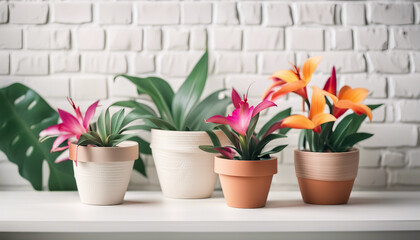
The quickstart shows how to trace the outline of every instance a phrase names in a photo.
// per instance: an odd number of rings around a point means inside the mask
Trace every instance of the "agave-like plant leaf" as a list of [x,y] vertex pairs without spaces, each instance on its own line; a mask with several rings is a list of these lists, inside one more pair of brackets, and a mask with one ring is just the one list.
[[50,107],[44,99],[34,91],[18,82],[7,87],[0,89],[0,150],[4,152],[10,161],[16,164],[19,170],[19,174],[30,182],[34,189],[39,190],[43,190],[42,183],[43,172],[42,167],[45,160],[47,162],[50,172],[48,183],[49,190],[76,190],[76,186],[73,174],[73,168],[71,160],[58,163],[53,162],[62,153],[50,153],[50,148],[54,139],[48,139],[43,142],[39,142],[39,133],[49,126],[57,124],[58,120],[58,115],[56,111]]
[[208,69],[208,52],[206,51],[201,58],[187,78],[176,93],[173,99],[172,106],[172,112],[174,120],[175,125],[178,129],[182,130],[185,126],[186,116],[191,110],[197,104],[200,99],[207,79]]
[[211,94],[203,100],[190,111],[186,117],[185,124],[191,131],[199,131],[208,130],[212,128],[213,124],[209,123],[205,124],[205,120],[212,116],[217,115],[226,115],[227,106],[231,103],[231,99],[227,97],[220,99],[219,96],[224,89],[215,92]]
[[[291,112],[291,108],[288,108],[280,112],[275,115],[265,124],[264,125],[258,133],[257,136],[257,138],[261,138],[268,130],[274,123],[278,122],[287,117],[290,116]],[[289,128],[282,128],[280,131],[281,134],[285,134],[291,129]]]

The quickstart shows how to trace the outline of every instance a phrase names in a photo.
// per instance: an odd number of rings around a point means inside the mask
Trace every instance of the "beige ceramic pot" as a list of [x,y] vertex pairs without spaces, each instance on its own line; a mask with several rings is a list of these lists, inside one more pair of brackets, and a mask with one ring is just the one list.
[[228,206],[238,208],[257,208],[265,206],[272,180],[273,175],[277,173],[277,158],[273,158],[269,160],[259,160],[255,161],[239,160],[232,160],[219,157],[215,157],[215,172],[219,174],[220,181],[226,202]]
[[352,149],[348,152],[333,153],[331,152],[326,153],[303,151],[295,150],[294,155],[294,159],[296,175],[298,179],[300,189],[304,202],[312,204],[327,205],[346,204],[350,196],[354,181],[357,175],[359,159],[359,149]]
[[138,142],[126,141],[114,147],[79,146],[74,143],[69,144],[70,159],[73,160],[74,174],[81,202],[94,205],[113,205],[122,203],[127,189],[135,160],[138,159]]
[[[198,148],[201,145],[212,145],[211,139],[205,131],[173,131],[152,129],[151,136],[151,148],[161,188],[164,195],[171,198],[208,198],[212,195],[217,180],[217,176],[214,172],[214,158],[216,154],[207,153]],[[222,145],[227,145],[229,141],[222,131],[218,130],[215,133],[218,137]]]

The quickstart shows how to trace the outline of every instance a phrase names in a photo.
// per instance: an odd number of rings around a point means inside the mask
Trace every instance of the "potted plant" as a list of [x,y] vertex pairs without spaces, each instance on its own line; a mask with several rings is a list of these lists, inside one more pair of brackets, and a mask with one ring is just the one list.
[[[289,92],[293,92],[301,96],[309,111],[308,116],[298,115],[293,115],[273,125],[269,132],[286,127],[302,129],[299,139],[299,146],[294,155],[295,169],[303,200],[307,203],[316,204],[347,204],[357,174],[359,158],[359,150],[353,147],[355,144],[372,136],[374,134],[358,132],[360,126],[366,117],[372,120],[372,110],[381,105],[374,105],[367,106],[361,103],[368,95],[368,90],[363,88],[352,88],[348,86],[343,86],[337,95],[337,88],[335,68],[332,68],[332,72],[323,89],[312,87],[313,91],[310,102],[307,93],[307,85],[310,81],[313,73],[321,59],[320,57],[312,57],[305,62],[301,70],[295,66],[290,70],[278,71],[271,76],[274,82],[262,98],[274,100]],[[341,117],[350,108],[354,113]],[[329,114],[323,111],[328,104]]]
[[[277,173],[277,158],[269,155],[278,153],[288,145],[279,145],[268,151],[264,151],[268,143],[276,139],[286,137],[281,133],[268,133],[268,131],[275,122],[273,119],[266,123],[257,134],[255,131],[259,118],[259,112],[269,107],[276,106],[272,101],[265,100],[255,107],[249,107],[246,95],[242,101],[236,90],[232,89],[232,99],[235,109],[230,116],[226,117],[218,115],[209,118],[205,122],[221,124],[217,126],[226,136],[230,141],[231,146],[219,142],[215,133],[209,130],[208,133],[214,145],[201,145],[200,149],[212,153],[219,153],[223,155],[215,157],[215,172],[219,174],[222,189],[228,206],[239,208],[253,208],[264,207],[266,203],[273,175]],[[280,119],[290,114],[290,108],[277,115],[275,119]]]
[[[91,105],[83,117],[79,107],[75,106],[74,102],[70,98],[70,102],[76,114],[76,116],[60,109],[58,111],[62,123],[47,128],[40,133],[41,141],[52,137],[56,137],[52,147],[51,152],[62,151],[69,148],[69,157],[73,162],[74,174],[80,198],[83,203],[97,205],[110,205],[122,203],[130,178],[134,163],[139,157],[138,142],[128,140],[137,136],[133,134],[126,134],[125,132],[137,126],[127,126],[134,120],[129,113],[126,117],[124,108],[111,116],[109,110],[103,111],[95,124],[89,124],[93,117],[99,101],[96,102]],[[65,156],[57,161],[67,160],[67,155],[63,154]]]
[[[207,79],[208,65],[208,55],[206,51],[182,85],[176,93],[165,80],[157,77],[142,78],[124,75],[117,75],[127,79],[136,85],[139,95],[149,95],[158,112],[145,104],[133,100],[116,102],[113,106],[128,107],[138,114],[136,118],[144,120],[143,130],[151,130],[151,148],[162,192],[166,197],[177,198],[209,198],[212,194],[218,177],[214,172],[214,153],[205,153],[199,150],[198,145],[207,145],[211,142],[205,131],[212,127],[204,124],[204,119],[216,114],[225,114],[227,107],[230,103],[230,99],[220,96],[223,90],[214,92],[199,102]],[[216,135],[222,138],[219,140],[225,143],[229,140],[224,139],[221,131],[217,131]]]

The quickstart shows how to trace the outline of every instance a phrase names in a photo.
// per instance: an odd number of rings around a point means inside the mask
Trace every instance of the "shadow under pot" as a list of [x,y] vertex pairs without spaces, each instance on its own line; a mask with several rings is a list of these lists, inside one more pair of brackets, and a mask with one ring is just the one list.
[[69,146],[70,158],[73,162],[74,175],[76,180],[79,196],[82,203],[94,205],[113,205],[122,203],[127,189],[135,160],[139,158],[138,143],[133,141],[125,141],[114,147],[80,146],[71,142]]
[[272,180],[273,175],[277,173],[277,158],[273,158],[268,160],[233,160],[220,157],[215,157],[215,172],[219,174],[220,181],[225,199],[228,206],[236,208],[256,208],[265,207]]
[[296,174],[303,201],[310,204],[329,205],[345,204],[348,202],[358,170],[359,158],[359,149],[352,149],[347,152],[314,152],[295,150],[294,155],[294,161]]
[[[211,145],[212,143],[208,135],[205,131],[176,131],[152,129],[151,134],[151,143],[150,145],[160,184],[164,196],[172,198],[208,198],[212,195],[217,180],[217,176],[214,172],[214,158],[216,154],[207,153],[199,149],[199,145]],[[222,145],[226,145],[229,141],[225,136],[222,131],[216,129],[215,133],[218,137]]]

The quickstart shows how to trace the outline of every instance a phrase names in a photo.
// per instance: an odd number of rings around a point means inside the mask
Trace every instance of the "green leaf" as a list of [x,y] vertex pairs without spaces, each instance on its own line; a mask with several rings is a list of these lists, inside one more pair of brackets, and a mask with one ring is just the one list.
[[262,139],[261,140],[253,150],[251,150],[253,153],[253,158],[256,156],[260,155],[261,152],[266,145],[270,142],[276,139],[288,137],[286,135],[282,134],[270,134],[268,135]]
[[305,150],[306,146],[306,132],[305,130],[301,130],[299,135],[298,144],[298,150],[302,150],[301,151]]
[[[353,119],[352,122],[352,123],[349,127],[348,134],[356,133],[359,129],[361,125],[366,118],[367,116],[363,114],[361,115],[360,116],[354,113],[352,113],[345,117],[346,118],[348,117]],[[378,104],[376,105],[367,105],[372,111],[377,108],[381,106],[382,106],[382,104]]]
[[194,131],[201,131],[210,129],[215,125],[211,123],[205,123],[205,119],[207,119],[212,116],[216,115],[220,115],[224,116],[226,113],[227,106],[231,103],[231,99],[226,97],[219,99],[219,94],[225,90],[220,90],[213,93],[206,98],[202,101],[196,106],[187,114],[185,122],[185,126]]
[[110,141],[109,147],[114,147],[118,145],[118,144],[122,142],[133,138],[137,136],[136,134],[122,134],[124,135],[119,135],[116,137],[111,140],[113,141]]
[[144,130],[149,131],[154,127],[147,125],[132,125],[134,126],[129,126],[122,129],[121,129],[120,133],[124,133],[125,131],[136,130]]
[[228,138],[233,145],[233,146],[238,147],[239,147],[239,141],[237,136],[231,131],[230,131],[228,127],[224,125],[217,125],[217,129],[218,128],[224,132],[224,133]]
[[106,143],[107,136],[106,132],[106,128],[105,124],[106,124],[105,116],[105,112],[103,111],[102,111],[98,118],[97,123],[97,131],[101,139],[101,140],[105,145]]
[[150,146],[150,143],[148,142],[136,135],[129,139],[129,140],[136,141],[138,144],[139,148],[139,152],[144,154],[151,155],[152,153]]
[[144,119],[146,119],[154,124],[154,125],[160,129],[169,130],[176,130],[175,126],[174,126],[169,122],[165,120],[150,116],[144,116]]
[[259,119],[259,115],[260,115],[259,113],[252,118],[251,118],[246,134],[246,145],[248,146],[253,135],[254,135],[255,129]]
[[331,136],[329,143],[329,144],[335,148],[339,145],[347,134],[350,129],[351,128],[349,128],[353,120],[353,117],[349,115],[344,118],[340,122],[332,133]]
[[116,106],[130,108],[141,114],[146,115],[150,115],[158,117],[158,116],[154,110],[150,107],[145,104],[137,102],[138,101],[133,100],[129,100],[127,101],[119,101],[112,104],[111,106]]
[[134,162],[134,164],[133,168],[144,176],[147,177],[146,167],[144,162],[140,155],[139,154],[139,158]]
[[210,130],[206,130],[206,132],[210,138],[214,146],[221,146],[220,142],[217,136],[214,132]]
[[204,151],[210,153],[219,153],[218,151],[214,149],[214,146],[210,145],[200,145],[199,148]]
[[181,86],[175,95],[173,99],[172,106],[172,110],[175,126],[179,129],[184,129],[185,125],[186,117],[193,107],[197,104],[200,99],[202,93],[207,79],[208,67],[208,52],[206,51],[203,55],[187,78]]
[[286,147],[288,146],[286,145],[282,145],[275,147],[269,151],[262,153],[259,155],[258,156],[259,158],[263,157],[267,155],[269,156],[269,155],[277,153],[281,151]]
[[117,112],[118,113],[113,114],[111,121],[111,134],[118,134],[121,129],[123,122],[123,121],[125,117],[125,111],[126,110],[122,109]]
[[43,98],[34,91],[27,87],[21,84],[16,83],[1,89],[0,90],[0,150],[5,153],[7,157],[10,161],[18,166],[19,174],[30,182],[33,188],[37,190],[42,190],[43,162],[46,161],[49,168],[48,188],[51,190],[75,190],[76,186],[73,174],[73,170],[72,161],[66,161],[59,163],[54,162],[61,152],[49,153],[54,139],[48,139],[39,143],[39,133],[48,127],[58,123],[58,115],[56,111],[51,108]]
[[127,79],[137,86],[138,94],[145,94],[151,97],[152,100],[155,104],[162,118],[170,122],[174,122],[173,121],[171,110],[172,102],[174,97],[174,93],[172,89],[168,83],[164,80],[160,78],[155,77],[141,78],[125,75],[117,75],[114,79],[120,76]]
[[105,126],[106,134],[107,136],[111,134],[111,120],[109,110],[109,108],[107,108],[105,112]]
[[99,135],[95,132],[87,132],[89,133],[84,133],[80,136],[78,141],[77,144],[80,145],[85,146],[89,145],[104,146],[104,144],[101,140]]
[[369,138],[373,136],[373,134],[361,132],[362,133],[354,133],[347,136],[345,138],[342,144],[338,150],[336,151],[347,151],[349,147],[350,148],[353,147],[355,144],[359,142]]
[[[288,108],[278,113],[271,118],[261,129],[257,135],[257,138],[261,138],[268,130],[274,123],[278,122],[287,117],[290,116],[291,112],[291,108]],[[281,129],[280,132],[281,134],[285,134],[291,129],[289,128],[283,128],[285,129]]]

